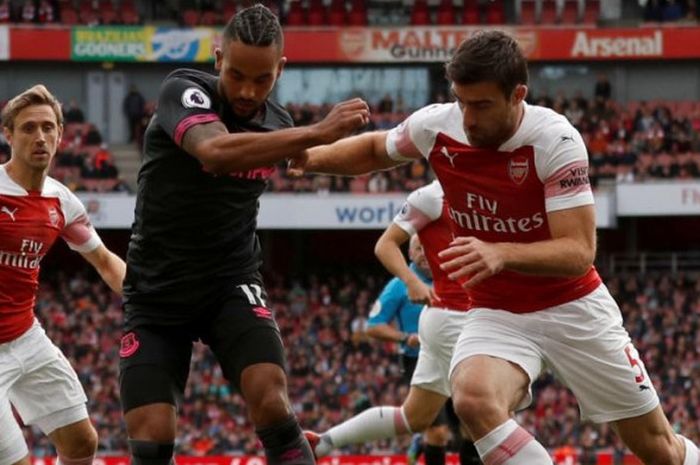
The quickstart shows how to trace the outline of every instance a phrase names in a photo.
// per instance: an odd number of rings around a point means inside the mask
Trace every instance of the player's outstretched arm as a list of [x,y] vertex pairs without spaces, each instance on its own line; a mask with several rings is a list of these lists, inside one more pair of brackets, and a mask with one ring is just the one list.
[[80,253],[98,272],[102,278],[115,293],[122,294],[122,287],[126,271],[126,264],[122,259],[108,249],[102,244],[95,249],[89,252]]
[[229,133],[224,124],[218,121],[194,125],[187,130],[182,140],[182,148],[200,160],[206,170],[216,174],[220,174],[269,166],[281,161],[312,146],[331,143],[354,132],[369,121],[369,108],[361,98],[338,103],[323,120],[311,126],[285,129],[263,133],[253,132]]
[[408,295],[410,301],[416,303],[430,304],[434,297],[430,287],[420,280],[420,279],[410,268],[401,250],[401,246],[410,240],[410,235],[395,223],[391,223],[378,240],[374,250],[377,257],[386,269],[395,276],[402,280],[406,284]]
[[390,157],[386,149],[387,131],[374,131],[342,139],[332,144],[313,147],[291,160],[288,171],[291,175],[300,175],[306,173],[321,173],[335,175],[347,175],[354,176],[391,168],[407,162],[395,160]]
[[548,221],[552,239],[529,243],[487,243],[472,237],[457,237],[447,249],[439,253],[443,261],[442,268],[449,272],[450,279],[461,279],[471,276],[464,287],[470,287],[504,269],[526,274],[550,276],[581,276],[588,272],[594,261],[596,250],[595,221],[595,211],[592,204],[548,213]]

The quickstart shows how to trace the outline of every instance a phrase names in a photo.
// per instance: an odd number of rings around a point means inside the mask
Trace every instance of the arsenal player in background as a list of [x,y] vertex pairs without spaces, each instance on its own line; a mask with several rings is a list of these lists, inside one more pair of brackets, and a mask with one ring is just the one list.
[[89,221],[84,207],[69,189],[46,174],[55,155],[63,130],[60,104],[43,85],[36,85],[9,101],[2,113],[3,132],[12,149],[11,160],[0,167],[0,368],[0,465],[29,464],[28,450],[21,431],[13,416],[11,405],[15,407],[25,424],[37,426],[47,435],[57,451],[59,463],[63,465],[92,465],[97,447],[97,435],[88,418],[85,393],[74,370],[61,352],[47,337],[33,311],[38,283],[40,262],[59,236],[93,265],[113,291],[121,294],[125,263],[105,247]]

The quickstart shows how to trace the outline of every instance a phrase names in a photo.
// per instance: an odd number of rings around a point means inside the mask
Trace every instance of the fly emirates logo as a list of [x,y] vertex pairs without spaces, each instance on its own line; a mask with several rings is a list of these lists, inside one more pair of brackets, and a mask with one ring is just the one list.
[[30,239],[22,239],[19,252],[0,251],[0,265],[26,269],[38,269],[40,262],[44,255],[42,252],[44,244],[42,242]]
[[502,218],[498,216],[498,209],[499,205],[497,200],[488,198],[479,194],[468,192],[466,195],[466,206],[469,211],[461,211],[449,206],[449,212],[450,218],[462,228],[475,231],[507,233],[513,234],[522,233],[527,233],[544,225],[544,216],[542,212],[538,212],[531,216],[527,217],[513,218],[515,217]]

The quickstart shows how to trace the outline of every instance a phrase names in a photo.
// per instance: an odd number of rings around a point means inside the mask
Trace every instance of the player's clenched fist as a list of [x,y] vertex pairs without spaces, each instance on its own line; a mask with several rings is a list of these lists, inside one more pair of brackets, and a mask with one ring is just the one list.
[[318,131],[318,136],[323,144],[331,143],[341,138],[346,137],[365,125],[369,122],[369,105],[359,97],[336,104],[325,118],[313,126],[314,130]]

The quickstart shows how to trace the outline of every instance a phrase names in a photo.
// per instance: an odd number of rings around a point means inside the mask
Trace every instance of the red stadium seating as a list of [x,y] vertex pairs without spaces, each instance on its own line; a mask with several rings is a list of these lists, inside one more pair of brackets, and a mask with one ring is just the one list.
[[542,10],[540,23],[545,24],[553,24],[559,22],[558,14],[555,0],[543,0],[542,5]]
[[292,0],[290,3],[289,10],[287,16],[287,25],[294,26],[303,26],[305,23],[305,12],[301,4],[301,0]]
[[221,16],[218,12],[210,10],[202,12],[199,24],[203,26],[212,26],[221,24]]
[[66,7],[67,8],[61,8],[60,13],[60,19],[61,23],[70,26],[75,25],[79,23],[79,16],[75,9]]
[[183,25],[186,26],[193,27],[198,25],[200,21],[200,11],[193,9],[187,9],[182,13],[182,17]]
[[454,6],[452,0],[442,0],[438,8],[436,16],[436,25],[455,25],[455,13]]
[[503,0],[492,0],[487,7],[487,24],[505,24],[505,13],[504,9]]
[[521,3],[521,11],[520,15],[519,22],[524,25],[535,25],[538,21],[536,8],[536,4],[534,0],[523,0]]
[[416,0],[413,6],[411,13],[411,24],[417,26],[426,25],[430,25],[430,12],[426,0]]
[[567,0],[564,5],[562,16],[562,23],[568,24],[572,24],[580,22],[578,7],[578,0]]
[[465,0],[462,10],[462,16],[461,23],[467,25],[474,25],[480,23],[480,13],[478,5],[476,0]]
[[596,23],[600,16],[600,2],[597,0],[586,0],[585,4],[585,8],[583,20],[584,23]]

